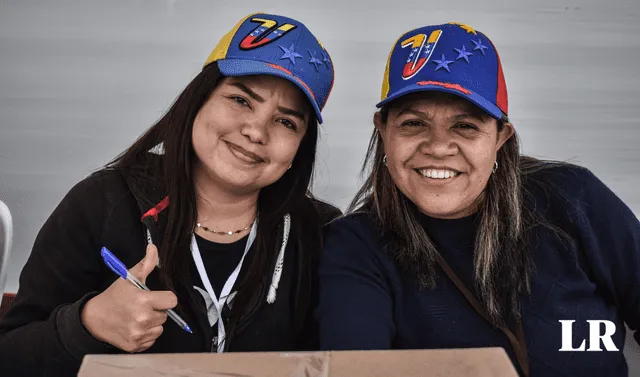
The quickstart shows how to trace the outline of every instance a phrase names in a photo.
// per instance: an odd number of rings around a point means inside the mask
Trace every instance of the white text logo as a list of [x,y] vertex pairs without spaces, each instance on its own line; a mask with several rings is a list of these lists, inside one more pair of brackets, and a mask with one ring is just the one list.
[[[601,341],[607,351],[619,351],[615,345],[611,337],[616,332],[616,327],[613,322],[606,320],[586,320],[589,324],[589,333],[590,337],[589,342],[589,347],[586,351],[602,351],[600,344]],[[558,351],[585,351],[585,345],[586,340],[583,339],[582,342],[578,348],[573,348],[572,339],[573,339],[572,332],[573,324],[576,320],[559,320],[562,326],[562,346]],[[604,335],[600,332],[601,324],[604,324]]]

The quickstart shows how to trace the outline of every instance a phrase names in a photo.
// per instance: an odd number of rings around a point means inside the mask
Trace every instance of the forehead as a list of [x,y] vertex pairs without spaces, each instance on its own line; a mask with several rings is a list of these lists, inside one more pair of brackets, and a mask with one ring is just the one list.
[[397,113],[407,109],[418,109],[429,112],[432,115],[439,111],[446,111],[460,114],[464,113],[478,118],[484,121],[491,119],[491,116],[474,104],[456,95],[447,93],[446,92],[421,92],[409,94],[400,98],[389,105],[389,111]]
[[293,106],[300,111],[308,112],[311,108],[304,92],[289,80],[279,77],[271,75],[247,75],[245,76],[226,77],[221,81],[221,86],[230,86],[239,88],[243,86],[257,93],[262,97],[278,96],[281,100],[286,102],[289,107]]
[[288,80],[280,77],[269,75],[248,75],[244,76],[225,77],[222,82],[223,84],[230,85],[241,84],[250,88],[257,90],[267,91],[276,93],[279,92],[287,96],[296,97],[304,94],[298,87]]

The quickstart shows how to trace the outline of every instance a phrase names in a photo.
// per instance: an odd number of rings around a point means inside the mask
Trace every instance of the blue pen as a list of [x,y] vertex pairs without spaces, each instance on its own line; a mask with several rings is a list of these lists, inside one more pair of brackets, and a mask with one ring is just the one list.
[[[148,287],[128,272],[127,267],[104,246],[101,250],[101,255],[106,265],[117,274],[124,279],[129,281],[141,290],[150,291]],[[192,333],[192,331],[186,322],[177,314],[171,309],[165,311],[171,319],[187,332]]]

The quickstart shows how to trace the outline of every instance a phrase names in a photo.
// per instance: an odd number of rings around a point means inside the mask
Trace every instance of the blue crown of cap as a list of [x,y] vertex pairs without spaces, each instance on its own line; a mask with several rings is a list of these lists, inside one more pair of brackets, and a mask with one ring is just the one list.
[[499,120],[507,111],[506,89],[497,51],[489,39],[482,33],[467,25],[454,23],[421,27],[404,34],[393,47],[389,60],[387,75],[388,85],[388,92],[377,105],[379,107],[406,94],[422,91],[440,91],[455,94],[470,101],[483,109]]
[[232,76],[256,74],[270,74],[285,78],[297,85],[307,96],[315,109],[318,120],[322,123],[321,111],[325,105],[333,85],[334,71],[332,62],[328,53],[313,34],[300,22],[287,17],[268,14],[254,14],[247,18],[239,27],[231,39],[225,58],[218,61],[221,72],[225,75]]

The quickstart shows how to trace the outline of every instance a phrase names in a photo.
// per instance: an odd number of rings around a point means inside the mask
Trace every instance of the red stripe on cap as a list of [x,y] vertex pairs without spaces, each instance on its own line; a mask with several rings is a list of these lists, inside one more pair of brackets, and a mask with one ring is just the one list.
[[496,99],[496,104],[499,109],[506,115],[508,115],[508,96],[507,89],[500,58],[494,44],[489,40],[493,47],[496,54],[498,65],[498,71],[497,73],[498,77]]
[[292,75],[294,74],[290,71],[281,66],[275,64],[269,63],[267,63],[267,65],[275,69],[277,69],[283,71],[288,74],[293,76],[296,80],[306,88],[315,100],[315,96],[313,92],[304,81],[302,81],[299,77]]
[[444,87],[444,88],[456,90],[466,95],[470,95],[473,93],[467,89],[466,89],[458,84],[447,83],[435,81],[421,81],[416,84],[424,86],[429,85],[434,85]]
[[295,77],[297,81],[301,83],[311,94],[314,100],[316,99],[314,94],[313,91],[309,88],[307,84],[298,77]]
[[288,70],[281,66],[275,64],[269,63],[267,63],[267,65],[275,69],[281,70],[290,75],[293,75],[291,71]]
[[149,210],[142,216],[142,220],[147,217],[153,217],[155,222],[156,221],[158,220],[158,214],[165,209],[169,204],[169,199],[167,195],[161,202],[160,202],[155,206]]

